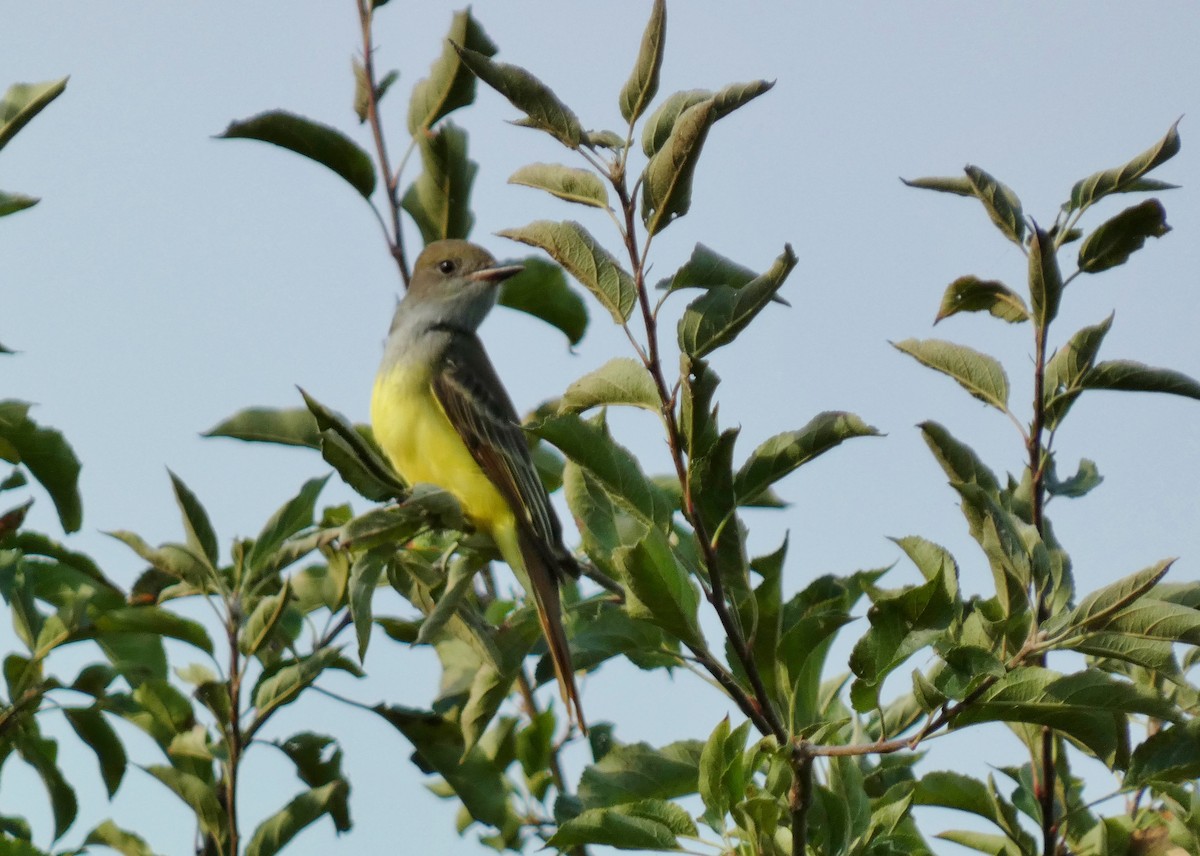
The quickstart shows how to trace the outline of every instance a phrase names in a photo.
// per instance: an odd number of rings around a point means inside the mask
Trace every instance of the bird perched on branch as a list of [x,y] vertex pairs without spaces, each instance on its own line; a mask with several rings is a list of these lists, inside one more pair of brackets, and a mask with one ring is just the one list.
[[456,497],[469,521],[489,535],[532,596],[568,713],[587,731],[561,616],[559,580],[580,575],[578,566],[563,544],[561,526],[535,469],[519,418],[477,335],[477,329],[496,302],[500,283],[523,269],[519,266],[500,266],[484,248],[462,240],[446,240],[430,243],[416,260],[409,289],[397,307],[373,391],[370,415],[376,439],[399,473],[410,483],[424,482],[438,486]]

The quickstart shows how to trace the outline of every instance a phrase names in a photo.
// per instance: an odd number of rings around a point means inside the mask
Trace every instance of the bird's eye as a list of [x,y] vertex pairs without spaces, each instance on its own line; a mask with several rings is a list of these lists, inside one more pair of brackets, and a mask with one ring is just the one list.
[[447,259],[438,263],[438,270],[444,274],[450,274],[454,272],[456,268],[456,264],[453,260]]

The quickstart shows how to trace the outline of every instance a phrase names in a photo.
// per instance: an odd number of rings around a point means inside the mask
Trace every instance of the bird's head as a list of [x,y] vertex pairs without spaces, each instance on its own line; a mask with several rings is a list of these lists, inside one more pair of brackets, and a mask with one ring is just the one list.
[[441,240],[429,244],[417,258],[405,302],[420,305],[443,321],[451,321],[467,329],[477,329],[498,298],[498,284],[524,269],[519,265],[498,265],[493,256],[484,248],[463,240]]

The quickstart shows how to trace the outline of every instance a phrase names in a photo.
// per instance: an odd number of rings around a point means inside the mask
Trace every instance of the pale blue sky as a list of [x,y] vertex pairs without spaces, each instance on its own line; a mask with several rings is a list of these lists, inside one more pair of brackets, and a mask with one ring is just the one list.
[[[1118,269],[1069,288],[1053,343],[1117,310],[1103,353],[1200,374],[1197,340],[1200,156],[1191,127],[1200,110],[1200,9],[1193,3],[730,3],[671,2],[661,92],[766,77],[777,87],[712,130],[696,177],[693,213],[655,240],[656,275],[675,270],[698,240],[751,267],[765,268],[789,241],[801,260],[784,291],[793,308],[771,307],[747,336],[715,357],[725,424],[742,424],[741,451],[826,409],[852,409],[889,436],[848,444],[780,486],[792,508],[750,517],[754,550],[766,553],[790,529],[789,592],[817,574],[889,565],[900,553],[884,536],[924,535],[957,554],[970,592],[991,584],[943,477],[912,426],[929,417],[944,423],[1000,470],[1020,468],[1020,440],[1008,422],[890,348],[886,341],[938,335],[998,354],[1009,369],[1016,401],[1028,400],[1029,330],[961,316],[929,328],[944,286],[962,273],[1023,283],[1024,258],[992,228],[977,202],[905,189],[897,176],[952,175],[971,161],[1015,188],[1028,213],[1048,223],[1076,179],[1140,153],[1182,115],[1183,152],[1156,175],[1185,187],[1163,196],[1174,231]],[[206,503],[223,538],[254,534],[275,507],[324,466],[314,454],[198,438],[199,433],[246,405],[298,406],[295,384],[361,422],[398,281],[371,214],[352,190],[318,167],[259,143],[211,140],[232,120],[279,106],[336,125],[369,142],[350,110],[358,23],[351,1],[8,4],[0,19],[0,85],[72,75],[68,90],[0,155],[0,188],[44,197],[39,207],[0,221],[0,342],[23,353],[3,360],[0,395],[38,402],[34,418],[63,430],[83,460],[84,531],[69,541],[129,583],[143,564],[100,531],[131,528],[156,544],[180,534],[165,468],[172,467]],[[1096,394],[1080,403],[1057,440],[1064,471],[1083,455],[1097,461],[1106,483],[1088,498],[1049,506],[1058,533],[1073,555],[1080,588],[1094,587],[1174,554],[1176,580],[1200,574],[1200,404],[1163,397]],[[356,829],[339,841],[323,819],[288,853],[476,853],[453,832],[453,808],[425,792],[403,739],[380,722],[313,697],[280,715],[277,736],[304,726],[336,734],[345,747]],[[649,2],[571,3],[484,0],[473,9],[506,61],[526,66],[551,85],[591,128],[619,124],[616,95],[633,61]],[[520,164],[565,158],[550,138],[504,123],[517,115],[497,94],[481,89],[478,106],[460,115],[481,168],[475,183],[476,238],[501,256],[522,251],[491,233],[540,218],[581,218],[612,246],[608,222],[504,181]],[[707,735],[726,709],[714,691],[685,675],[673,683],[612,663],[582,681],[589,717],[619,722],[618,738],[656,742]],[[594,304],[592,332],[572,356],[556,332],[505,309],[494,313],[482,333],[519,409],[531,408],[624,347]],[[69,843],[107,815],[144,833],[161,853],[184,853],[190,843],[189,816],[164,789],[133,768],[113,805],[104,804],[93,760],[69,735],[61,751],[84,806]],[[386,107],[394,149],[402,148],[406,95],[437,53],[455,3],[393,3],[378,13],[379,66],[402,71]],[[368,659],[371,681],[337,685],[357,698],[420,705],[431,697],[437,676],[425,654],[377,642]],[[244,814],[257,819],[299,790],[288,766],[264,750],[250,760],[263,787],[245,795]],[[48,843],[47,805],[38,783],[12,760],[0,780],[0,806],[37,819],[40,844]],[[952,766],[966,750],[982,765],[1019,762],[1011,741],[969,734],[936,743],[927,769]],[[658,470],[667,468],[661,441],[644,421],[618,421],[621,438]],[[127,728],[133,761],[156,764],[155,749]],[[29,525],[56,532],[48,501],[39,495]],[[581,747],[567,754],[573,778],[588,758]],[[15,646],[8,623],[0,621],[0,652]],[[1120,199],[1092,214],[1085,226],[1121,209]],[[889,578],[896,586],[915,577],[903,564]],[[327,501],[350,496],[330,486]]]

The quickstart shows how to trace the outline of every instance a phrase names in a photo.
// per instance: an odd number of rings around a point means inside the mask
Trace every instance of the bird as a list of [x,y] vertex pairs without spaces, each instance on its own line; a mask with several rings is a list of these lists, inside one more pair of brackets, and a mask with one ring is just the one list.
[[491,537],[505,562],[513,568],[531,595],[548,648],[565,707],[584,735],[587,729],[562,617],[559,584],[569,577],[579,577],[580,567],[563,543],[562,527],[535,469],[524,429],[476,331],[498,300],[499,284],[524,269],[519,265],[500,265],[485,248],[462,239],[431,241],[416,259],[408,290],[397,305],[371,395],[371,423],[376,440],[399,474],[410,484],[429,483],[455,496],[468,522]]

